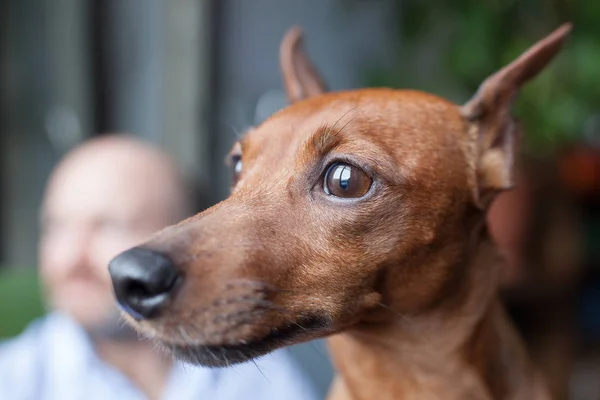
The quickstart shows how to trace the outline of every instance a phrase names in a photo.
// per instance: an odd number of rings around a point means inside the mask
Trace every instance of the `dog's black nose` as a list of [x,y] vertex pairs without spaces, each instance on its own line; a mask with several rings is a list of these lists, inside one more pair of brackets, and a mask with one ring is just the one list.
[[137,319],[149,319],[156,316],[168,301],[173,293],[179,276],[171,260],[163,254],[144,248],[133,248],[122,253],[112,260],[109,265],[109,270],[116,298],[120,306],[128,313]]

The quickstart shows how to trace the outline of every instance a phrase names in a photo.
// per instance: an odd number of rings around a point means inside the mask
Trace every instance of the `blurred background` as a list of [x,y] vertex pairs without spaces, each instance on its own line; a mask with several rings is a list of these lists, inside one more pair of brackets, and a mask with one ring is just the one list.
[[[237,135],[285,105],[278,65],[279,41],[290,26],[297,24],[304,28],[308,51],[333,90],[375,86],[423,89],[461,103],[469,98],[482,80],[565,21],[573,22],[575,28],[563,52],[551,66],[522,91],[514,111],[524,125],[518,188],[500,197],[489,215],[493,230],[508,260],[502,295],[559,399],[600,399],[600,3],[596,0],[496,0],[492,1],[332,0],[0,0],[0,338],[15,335],[30,321],[44,312],[36,279],[38,212],[45,182],[59,157],[86,138],[108,132],[131,132],[163,146],[177,161],[201,194],[198,211],[223,199],[228,194],[229,174],[222,161]],[[323,391],[328,386],[332,374],[322,342],[292,349]]]

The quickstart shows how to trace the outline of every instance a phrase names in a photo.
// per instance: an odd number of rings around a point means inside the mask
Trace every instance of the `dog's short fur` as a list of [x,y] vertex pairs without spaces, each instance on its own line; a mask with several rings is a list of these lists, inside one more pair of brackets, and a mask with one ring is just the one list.
[[185,279],[167,307],[156,318],[130,322],[140,331],[162,343],[179,358],[203,365],[223,366],[252,359],[283,346],[326,336],[339,374],[331,390],[330,399],[542,399],[548,397],[497,297],[497,268],[484,222],[485,212],[496,194],[512,186],[514,152],[518,129],[510,108],[521,86],[536,75],[555,57],[571,27],[566,24],[523,54],[520,58],[487,79],[467,105],[459,106],[431,94],[406,90],[370,89],[329,93],[301,46],[301,31],[295,27],[286,34],[281,47],[281,66],[290,105],[250,131],[233,147],[230,157],[234,180],[231,197],[198,215],[159,233],[142,246],[168,255]]

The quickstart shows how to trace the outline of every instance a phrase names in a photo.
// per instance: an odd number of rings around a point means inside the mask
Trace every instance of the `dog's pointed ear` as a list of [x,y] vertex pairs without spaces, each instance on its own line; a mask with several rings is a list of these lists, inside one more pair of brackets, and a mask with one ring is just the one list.
[[515,149],[519,130],[517,124],[511,113],[511,107],[520,88],[544,69],[557,54],[571,30],[571,24],[565,24],[533,46],[514,61],[485,80],[480,86],[476,94],[461,109],[462,116],[471,124],[471,139],[474,152],[474,163],[475,175],[474,190],[475,204],[482,209],[487,209],[496,194],[513,186],[513,176]]
[[327,88],[322,78],[303,48],[303,33],[300,27],[293,27],[286,32],[280,46],[280,66],[284,84],[289,103],[291,103],[326,92]]

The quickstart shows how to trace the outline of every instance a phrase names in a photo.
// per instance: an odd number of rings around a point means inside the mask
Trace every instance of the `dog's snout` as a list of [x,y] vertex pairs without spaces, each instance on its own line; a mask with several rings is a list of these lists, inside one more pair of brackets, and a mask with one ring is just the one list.
[[109,265],[109,270],[116,298],[122,309],[138,320],[154,318],[170,299],[174,292],[177,283],[180,277],[171,260],[166,256],[158,252],[144,248],[134,248],[122,253],[111,261]]

